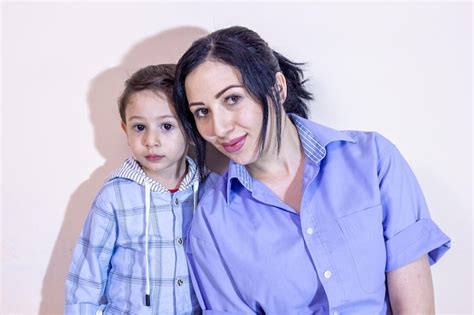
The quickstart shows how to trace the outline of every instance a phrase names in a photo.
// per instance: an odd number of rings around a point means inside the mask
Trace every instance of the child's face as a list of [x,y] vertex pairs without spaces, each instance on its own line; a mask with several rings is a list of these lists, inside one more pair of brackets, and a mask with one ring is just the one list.
[[165,182],[184,174],[180,174],[185,166],[185,156],[188,148],[186,138],[172,106],[164,94],[143,90],[145,91],[136,92],[131,96],[127,105],[125,113],[126,122],[121,124],[127,136],[128,144],[132,152],[134,157],[140,164],[147,175],[160,182]]

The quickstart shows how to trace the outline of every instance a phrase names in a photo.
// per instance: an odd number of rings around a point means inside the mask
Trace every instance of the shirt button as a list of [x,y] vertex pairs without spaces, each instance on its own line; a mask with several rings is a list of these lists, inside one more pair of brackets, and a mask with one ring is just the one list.
[[176,206],[179,205],[179,201],[178,198],[175,198],[174,202]]
[[312,235],[314,232],[313,228],[309,227],[306,229],[306,233],[310,235]]
[[181,279],[178,279],[176,282],[178,286],[182,286],[184,283],[185,282]]
[[331,271],[328,270],[324,272],[324,276],[327,280],[328,279],[330,278],[332,274]]
[[179,237],[176,241],[178,245],[182,246],[183,244],[183,238]]

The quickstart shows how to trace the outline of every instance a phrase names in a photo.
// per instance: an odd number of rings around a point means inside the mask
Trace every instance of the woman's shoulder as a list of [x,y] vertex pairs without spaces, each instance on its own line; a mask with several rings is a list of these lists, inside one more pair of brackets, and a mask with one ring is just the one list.
[[[317,122],[299,117],[294,120],[301,136],[309,142],[316,141],[318,145],[327,149],[344,146],[348,150],[364,151],[366,153],[375,154],[382,156],[391,151],[396,146],[383,135],[376,131],[352,130],[341,130],[326,126]],[[307,140],[309,136],[311,140]]]
[[228,171],[226,170],[223,174],[219,174],[215,172],[210,172],[202,181],[200,185],[199,200],[200,204],[205,203],[216,203],[215,198],[220,196],[222,194],[219,192],[226,192],[227,181],[226,180]]
[[202,181],[202,186],[205,191],[215,187],[215,186],[221,177],[221,175],[216,172],[210,171],[207,175]]

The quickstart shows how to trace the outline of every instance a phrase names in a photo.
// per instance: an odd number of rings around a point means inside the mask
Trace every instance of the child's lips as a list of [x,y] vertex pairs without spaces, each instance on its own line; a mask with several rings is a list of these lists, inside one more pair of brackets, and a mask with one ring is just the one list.
[[151,162],[156,162],[161,160],[164,156],[163,155],[159,155],[151,154],[144,157],[146,158],[146,159]]

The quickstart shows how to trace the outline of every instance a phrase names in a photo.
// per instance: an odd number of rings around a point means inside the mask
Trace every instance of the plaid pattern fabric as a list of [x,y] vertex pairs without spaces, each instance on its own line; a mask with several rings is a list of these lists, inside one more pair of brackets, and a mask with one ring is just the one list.
[[[142,184],[146,176],[133,159],[128,159],[123,165],[104,185],[94,201],[84,225],[81,235],[75,250],[66,283],[65,314],[93,314],[100,309],[104,309],[104,314],[192,314],[199,309],[190,281],[184,248],[186,233],[192,218],[193,210],[193,184],[199,179],[195,162],[188,158],[188,174],[177,192],[173,194],[162,190],[159,185],[152,185],[149,229],[148,257],[145,256],[145,190]],[[151,293],[151,307],[145,306],[145,288],[146,284],[145,259],[149,260]]]

